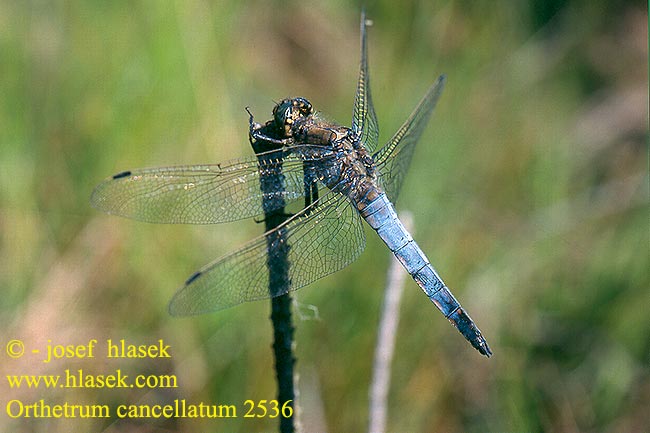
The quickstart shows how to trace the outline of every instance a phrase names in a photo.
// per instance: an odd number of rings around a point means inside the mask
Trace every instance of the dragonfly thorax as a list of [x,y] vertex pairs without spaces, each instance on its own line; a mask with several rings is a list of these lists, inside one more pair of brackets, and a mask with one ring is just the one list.
[[310,102],[306,99],[301,97],[284,99],[274,107],[273,112],[274,120],[278,129],[284,132],[285,136],[290,136],[292,127],[296,120],[302,117],[307,117],[313,114],[313,108]]

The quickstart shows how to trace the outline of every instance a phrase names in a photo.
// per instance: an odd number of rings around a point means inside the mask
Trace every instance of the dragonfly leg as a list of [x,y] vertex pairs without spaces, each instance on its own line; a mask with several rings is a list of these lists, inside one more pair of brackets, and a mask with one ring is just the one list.
[[287,145],[293,144],[294,142],[293,138],[275,139],[264,134],[258,130],[250,130],[250,134],[253,139],[258,140],[265,141],[284,146]]
[[306,167],[305,171],[304,180],[304,207],[305,209],[309,208],[312,204],[316,203],[319,197],[318,185],[315,178],[310,170]]
[[250,107],[246,107],[246,111],[248,112],[249,116],[249,136],[255,140],[264,141],[284,146],[284,145],[288,145],[293,144],[294,140],[291,137],[283,139],[277,139],[269,136],[261,132],[261,129],[265,127],[265,126],[255,122],[254,117],[249,108]]
[[255,131],[259,130],[263,126],[261,124],[257,123],[254,121],[254,117],[252,113],[249,108],[250,107],[245,107],[246,112],[249,114],[249,131],[251,134]]

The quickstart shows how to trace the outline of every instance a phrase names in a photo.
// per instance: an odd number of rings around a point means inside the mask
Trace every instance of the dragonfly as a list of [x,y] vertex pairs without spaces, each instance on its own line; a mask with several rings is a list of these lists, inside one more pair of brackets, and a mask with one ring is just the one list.
[[[239,249],[208,264],[190,276],[169,302],[169,313],[178,316],[201,314],[221,310],[248,301],[265,299],[286,294],[342,269],[357,259],[366,246],[362,218],[372,227],[436,307],[481,354],[489,357],[492,353],[479,329],[442,280],[426,256],[398,218],[394,206],[418,141],[441,95],[446,78],[442,74],[431,86],[410,115],[388,142],[377,150],[379,127],[371,95],[367,47],[367,18],[362,12],[360,27],[361,57],[351,127],[343,126],[324,119],[306,98],[298,97],[284,99],[274,106],[272,119],[264,124],[257,123],[249,110],[249,140],[273,144],[275,149],[264,155],[218,164],[174,166],[123,171],[106,179],[96,187],[91,196],[91,205],[106,213],[153,223],[215,224],[267,215],[287,204],[298,203],[298,211],[287,215],[279,226],[254,239]],[[284,272],[285,288],[275,293],[268,290],[273,271],[266,268],[270,258],[281,255],[288,259],[288,270]],[[271,172],[276,174],[281,166],[281,176],[267,176]],[[278,184],[269,188],[269,179]]]

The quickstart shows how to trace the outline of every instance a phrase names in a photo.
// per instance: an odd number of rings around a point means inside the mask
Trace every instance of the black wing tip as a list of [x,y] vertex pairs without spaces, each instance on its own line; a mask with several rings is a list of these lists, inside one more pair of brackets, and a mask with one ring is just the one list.
[[202,271],[198,271],[193,274],[185,281],[184,286],[188,286],[202,275]]
[[112,176],[112,179],[119,179],[127,177],[132,175],[132,172],[129,170],[125,170],[127,171],[123,171]]
[[129,177],[133,174],[131,170],[127,170],[118,173],[106,179],[96,186],[93,190],[90,196],[90,203],[92,207],[100,211],[104,212],[108,214],[115,214],[119,215],[120,214],[106,205],[105,200],[107,199],[105,195],[107,186],[109,189],[112,181],[121,179]]
[[197,315],[202,313],[201,311],[197,311],[192,308],[188,309],[184,302],[178,300],[183,297],[183,293],[185,289],[202,275],[204,273],[201,271],[196,271],[185,281],[183,285],[175,294],[170,301],[167,308],[168,314],[175,317],[180,317]]

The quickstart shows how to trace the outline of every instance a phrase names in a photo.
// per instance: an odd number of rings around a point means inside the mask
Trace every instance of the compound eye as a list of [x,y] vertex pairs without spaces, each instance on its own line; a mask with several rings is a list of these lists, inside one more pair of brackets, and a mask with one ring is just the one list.
[[291,100],[283,100],[275,106],[273,111],[273,115],[277,123],[280,125],[284,124],[286,119],[291,116],[292,103]]
[[291,127],[298,118],[303,117],[307,117],[313,113],[313,109],[311,103],[304,98],[294,98],[292,99],[286,99],[277,104],[274,108],[273,113],[277,127],[284,131],[287,136],[291,135]]

